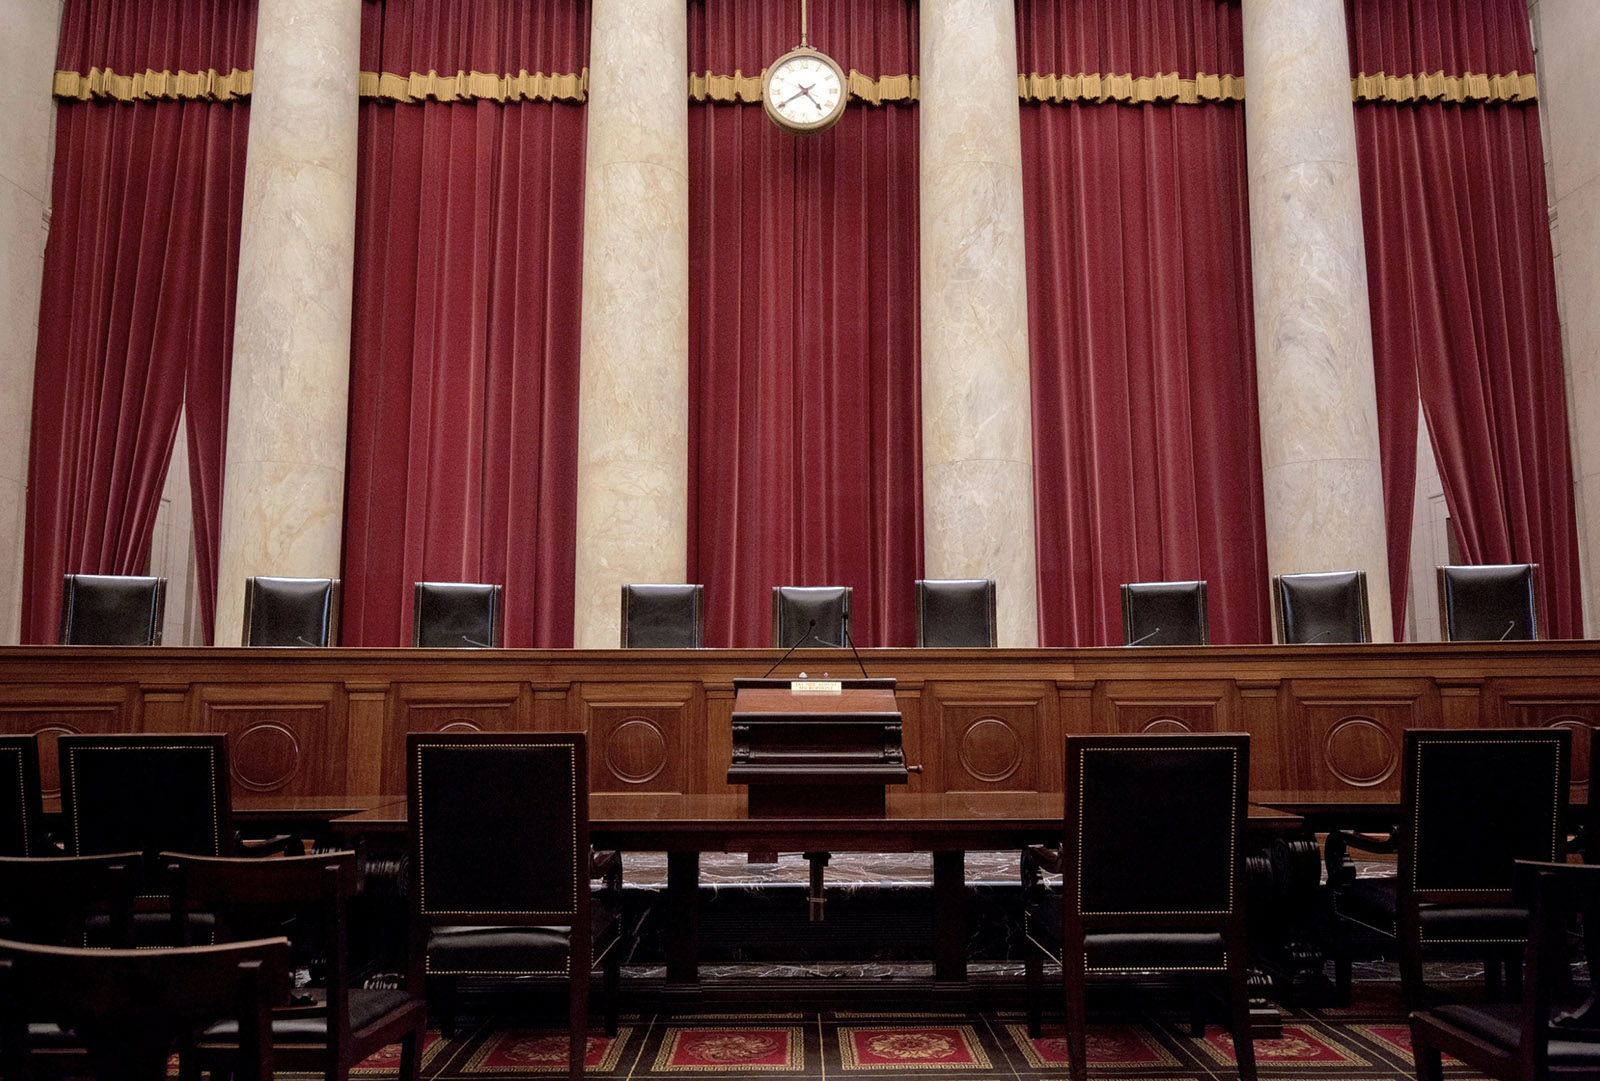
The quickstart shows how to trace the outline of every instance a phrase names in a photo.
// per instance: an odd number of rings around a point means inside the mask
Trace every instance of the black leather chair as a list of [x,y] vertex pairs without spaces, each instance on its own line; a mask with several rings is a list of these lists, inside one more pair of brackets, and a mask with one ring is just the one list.
[[52,854],[47,848],[42,806],[36,738],[31,735],[0,735],[0,857],[25,857]]
[[1279,641],[1286,644],[1359,643],[1372,641],[1365,571],[1339,571],[1273,575],[1273,600]]
[[[569,1074],[576,1081],[584,1075],[590,970],[597,961],[605,966],[606,1032],[614,1036],[621,950],[618,939],[621,862],[613,853],[599,865],[589,846],[587,743],[583,733],[413,733],[407,737],[407,781],[411,868],[411,943],[408,987],[420,995],[426,986],[441,993],[446,1029],[452,1027],[454,985],[459,978],[555,977],[569,984]],[[592,903],[590,881],[600,870],[607,885]]]
[[[425,1000],[400,988],[350,988],[347,906],[358,886],[355,853],[347,851],[279,859],[217,858],[164,854],[162,859],[170,868],[173,926],[187,946],[194,913],[214,913],[217,941],[249,940],[289,928],[306,954],[320,957],[320,981],[316,987],[297,988],[292,1003],[274,1011],[271,1028],[279,1068],[313,1071],[323,1077],[344,1080],[353,1066],[390,1044],[401,1043],[400,1079],[415,1081],[419,1075],[426,1018]],[[190,1053],[198,1065],[224,1075],[240,1053],[238,1023],[226,1020],[205,1030]]]
[[[1395,877],[1340,879],[1333,852],[1329,858],[1334,920],[1333,947],[1339,1002],[1348,1001],[1351,979],[1351,930],[1362,927],[1398,943],[1403,997],[1409,1010],[1423,1007],[1423,952],[1442,949],[1483,957],[1488,994],[1499,995],[1502,965],[1514,988],[1520,976],[1518,961],[1527,938],[1528,910],[1513,900],[1513,864],[1520,858],[1559,863],[1565,856],[1567,837],[1565,806],[1570,774],[1571,731],[1564,728],[1513,729],[1406,730],[1403,743],[1401,820],[1395,835],[1398,857]],[[1329,843],[1363,848],[1362,837],[1338,832]]]
[[151,868],[162,850],[214,856],[233,854],[232,809],[226,737],[219,734],[62,734],[58,740],[64,840],[69,856],[135,851],[146,853]]
[[941,648],[993,647],[997,644],[995,582],[990,579],[933,580],[918,579],[915,584],[918,646]]
[[803,647],[842,647],[848,642],[852,587],[815,587],[781,586],[773,588],[773,645],[778,648]]
[[1127,583],[1120,587],[1125,645],[1203,645],[1208,643],[1208,623],[1205,581]]
[[500,584],[417,582],[414,590],[413,646],[425,648],[499,648],[501,641],[503,588]]
[[334,578],[298,578],[257,576],[246,579],[243,637],[242,644],[247,646],[326,647],[337,644],[340,603],[340,581]]
[[1571,961],[1568,927],[1582,926],[1591,980],[1600,959],[1600,866],[1518,862],[1517,869],[1519,903],[1531,908],[1530,933],[1524,961],[1527,992],[1520,1004],[1446,1004],[1413,1013],[1410,1019],[1412,1049],[1419,1081],[1442,1081],[1441,1053],[1448,1054],[1475,1071],[1501,1081],[1545,1081],[1548,1077],[1600,1079],[1600,1007],[1592,990],[1581,1004],[1564,1000],[1570,992]]
[[160,645],[167,579],[158,577],[69,574],[64,576],[59,636],[60,644],[83,645]]
[[136,851],[92,856],[0,857],[0,937],[46,945],[131,947],[134,943],[133,918],[135,900],[141,887],[143,856]]
[[[1245,734],[1072,736],[1066,737],[1065,832],[1062,850],[1030,849],[1025,857],[1025,971],[1029,993],[1028,1026],[1038,1036],[1043,960],[1048,957],[1062,964],[1070,1077],[1075,1081],[1087,1078],[1085,988],[1089,978],[1167,973],[1224,978],[1240,1081],[1252,1081],[1256,1074],[1247,988],[1247,945],[1243,906],[1244,828],[1247,812],[1249,737]],[[1063,874],[1060,892],[1044,889],[1030,865],[1037,861]],[[1196,1006],[1195,1035],[1203,1034],[1203,1018]]]
[[1437,568],[1441,626],[1446,641],[1514,641],[1539,639],[1541,622],[1538,595],[1538,564],[1533,564],[1445,566]]
[[621,648],[700,648],[703,643],[703,584],[626,584],[621,587]]
[[[28,1078],[39,1022],[53,1022],[72,1033],[86,1049],[93,1076],[120,1081],[166,1081],[170,1053],[220,1017],[234,1017],[241,1031],[243,1049],[235,1062],[238,1081],[272,1081],[273,1052],[269,1023],[270,1008],[287,995],[288,942],[281,937],[227,945],[155,950],[79,949],[0,941],[0,1065],[8,1079]],[[53,1043],[39,1050],[56,1056],[60,1051]]]

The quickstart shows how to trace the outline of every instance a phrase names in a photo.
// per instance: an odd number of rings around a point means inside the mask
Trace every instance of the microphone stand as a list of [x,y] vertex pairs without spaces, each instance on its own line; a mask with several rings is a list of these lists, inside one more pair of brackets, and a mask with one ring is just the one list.
[[816,618],[811,618],[806,630],[766,672],[761,678],[768,678],[800,645],[811,637],[816,625]]

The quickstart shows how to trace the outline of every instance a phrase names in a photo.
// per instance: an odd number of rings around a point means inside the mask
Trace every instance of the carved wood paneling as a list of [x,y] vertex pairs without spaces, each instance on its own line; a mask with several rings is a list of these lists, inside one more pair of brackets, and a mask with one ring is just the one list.
[[1485,726],[1530,727],[1562,727],[1572,730],[1572,749],[1571,776],[1574,793],[1587,796],[1591,777],[1591,729],[1600,724],[1600,680],[1573,680],[1554,685],[1548,680],[1531,679],[1527,680],[1505,679],[1487,682],[1481,691]]
[[272,685],[198,686],[191,697],[188,728],[197,732],[221,732],[228,736],[228,759],[235,795],[307,796],[342,790],[346,780],[343,766],[346,756],[347,725],[344,690],[338,685],[288,683]]
[[1404,730],[1411,727],[1439,727],[1440,703],[1437,689],[1424,680],[1294,680],[1289,686],[1285,714],[1280,715],[1278,759],[1286,787],[1339,788],[1377,788],[1398,791]]
[[703,696],[698,685],[682,683],[642,687],[614,684],[597,685],[585,684],[575,690],[581,727],[589,735],[590,789],[603,792],[641,791],[679,793],[694,790],[691,786],[699,771],[694,767],[707,758],[705,731],[691,719],[704,713]]
[[921,737],[928,791],[966,792],[989,791],[1051,791],[1060,789],[1063,775],[1061,734],[1057,694],[1054,685],[1041,683],[997,686],[938,683],[924,686],[920,715],[932,725]]
[[1215,680],[1141,680],[1137,681],[1110,681],[1097,684],[1093,698],[1093,712],[1096,731],[1114,733],[1147,733],[1220,732],[1241,730],[1238,718],[1237,693],[1231,683]]
[[469,683],[399,684],[392,688],[389,697],[389,723],[384,744],[383,792],[402,794],[405,790],[405,741],[409,733],[468,732],[509,732],[533,730],[533,696],[528,683]]
[[81,685],[33,685],[6,687],[0,698],[0,734],[35,734],[38,744],[42,794],[49,798],[60,794],[56,738],[63,734],[93,734],[139,731],[136,689],[130,685],[85,686]]

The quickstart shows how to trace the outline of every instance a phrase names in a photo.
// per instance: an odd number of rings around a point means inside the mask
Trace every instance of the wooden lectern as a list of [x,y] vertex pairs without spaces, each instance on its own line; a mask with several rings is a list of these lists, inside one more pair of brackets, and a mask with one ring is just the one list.
[[738,679],[732,717],[733,754],[727,781],[749,785],[748,812],[751,817],[864,817],[885,815],[885,785],[906,783],[908,774],[902,743],[902,719],[895,700],[893,679]]

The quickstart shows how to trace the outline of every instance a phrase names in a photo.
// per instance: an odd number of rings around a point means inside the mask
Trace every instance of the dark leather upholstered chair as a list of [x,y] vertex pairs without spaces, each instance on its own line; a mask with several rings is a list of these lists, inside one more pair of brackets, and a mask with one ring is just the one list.
[[159,645],[161,641],[167,579],[158,577],[69,574],[64,577],[59,637],[60,644],[83,645]]
[[246,578],[243,637],[242,644],[248,646],[274,646],[326,647],[337,644],[340,603],[340,581],[333,578],[299,578],[258,576]]
[[1206,597],[1206,581],[1128,583],[1121,586],[1124,637],[1125,645],[1203,645],[1208,643],[1208,621]]
[[501,642],[503,586],[496,584],[428,582],[417,582],[414,590],[413,646],[425,648],[498,648]]
[[621,587],[621,648],[700,648],[703,643],[703,584],[626,584]]
[[[1513,870],[1516,859],[1561,862],[1566,850],[1565,804],[1570,774],[1571,731],[1564,728],[1517,729],[1406,730],[1402,754],[1402,807],[1396,876],[1333,882],[1335,970],[1340,1001],[1348,1001],[1351,976],[1349,928],[1362,927],[1398,942],[1403,995],[1408,1009],[1422,1008],[1424,996],[1422,957],[1425,950],[1452,949],[1483,957],[1489,994],[1497,995],[1502,964],[1515,986],[1530,914],[1513,900]],[[1338,835],[1347,844],[1360,848],[1359,838]]]
[[[1249,739],[1245,734],[1072,736],[1066,738],[1065,833],[1061,851],[1030,849],[1025,859],[1028,1015],[1029,1032],[1038,1035],[1043,960],[1047,955],[1062,964],[1070,1077],[1075,1081],[1087,1078],[1084,987],[1090,978],[1167,972],[1224,977],[1240,1079],[1252,1081],[1256,1074],[1248,1001],[1243,869]],[[1054,858],[1063,879],[1060,893],[1041,887],[1027,864],[1042,857],[1047,864]],[[1196,1009],[1196,1035],[1203,1034],[1203,1019]]]
[[49,1021],[71,1030],[86,1048],[93,1076],[121,1081],[165,1081],[171,1051],[220,1017],[233,1017],[242,1031],[244,1048],[235,1063],[238,1081],[272,1081],[273,1052],[268,1018],[271,1006],[287,995],[288,942],[282,937],[226,945],[157,950],[77,949],[0,941],[0,1064],[7,1078],[30,1078],[29,1062],[39,1021]]
[[205,855],[233,854],[231,798],[226,736],[219,734],[64,734],[57,739],[66,851],[71,856],[140,850],[152,859],[163,850]]
[[917,612],[917,646],[922,647],[993,647],[997,644],[995,582],[991,579],[932,580],[918,579],[915,584]]
[[1437,568],[1441,626],[1446,641],[1518,641],[1539,639],[1541,622],[1538,597],[1538,564],[1505,564],[1494,565],[1445,566]]
[[815,587],[781,586],[773,588],[773,646],[786,649],[798,645],[802,647],[842,647],[848,642],[852,587]]
[[1550,1077],[1600,1079],[1600,1017],[1594,996],[1576,1006],[1563,1001],[1572,974],[1567,929],[1581,922],[1592,975],[1600,951],[1600,865],[1518,863],[1519,901],[1531,907],[1530,935],[1525,957],[1525,996],[1520,1004],[1448,1004],[1413,1013],[1410,1020],[1413,1054],[1419,1081],[1442,1081],[1441,1051],[1474,1070],[1500,1081],[1542,1081]]
[[43,822],[38,756],[35,736],[31,735],[0,735],[0,857],[22,857],[47,855]]
[[[380,1049],[397,1042],[403,1047],[399,1075],[402,1081],[416,1081],[419,1075],[426,1017],[424,999],[403,989],[349,987],[347,902],[357,893],[356,853],[347,851],[279,859],[217,858],[163,854],[163,861],[171,866],[173,929],[187,940],[191,913],[215,913],[217,941],[243,941],[287,928],[305,936],[302,946],[322,958],[320,986],[296,991],[296,1001],[274,1011],[271,1028],[279,1068],[313,1071],[326,1078],[346,1079],[352,1067]],[[226,1020],[205,1030],[191,1052],[200,1065],[225,1073],[239,1053],[238,1024]]]
[[1341,643],[1370,642],[1371,636],[1365,571],[1338,571],[1275,575],[1272,580],[1275,620],[1280,641],[1287,644]]
[[93,856],[0,857],[0,937],[48,945],[85,946],[93,922],[100,925],[94,936],[96,945],[122,947],[133,946],[133,914],[135,898],[142,882],[142,853],[126,852]]
[[[426,983],[446,997],[442,1011],[449,1030],[455,980],[473,977],[557,977],[569,980],[569,1075],[576,1081],[583,1076],[587,1037],[588,995],[592,964],[604,963],[607,1034],[614,1034],[621,948],[617,936],[621,862],[613,853],[601,868],[589,846],[588,775],[584,733],[413,733],[407,737],[407,780],[412,884],[409,988],[421,994]],[[591,898],[591,879],[601,869],[607,882],[600,898]]]

